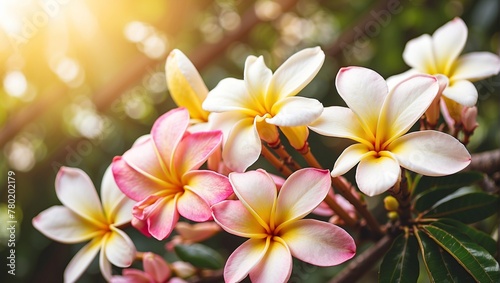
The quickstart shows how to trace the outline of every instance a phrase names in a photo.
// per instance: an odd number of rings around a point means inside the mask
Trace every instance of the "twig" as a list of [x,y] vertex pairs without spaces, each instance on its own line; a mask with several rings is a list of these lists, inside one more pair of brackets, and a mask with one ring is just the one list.
[[479,171],[489,174],[495,173],[500,171],[500,149],[492,150],[474,154],[473,153],[470,165],[464,170]]
[[265,145],[262,145],[261,155],[264,157],[277,169],[286,177],[290,176],[292,174],[292,170],[285,164],[283,160],[281,160],[274,155]]
[[389,235],[385,235],[374,245],[364,252],[353,259],[348,266],[339,273],[336,277],[332,279],[329,283],[350,283],[355,282],[361,277],[366,274],[367,270],[373,266],[379,259],[383,257],[386,252],[390,247],[393,241],[393,237]]

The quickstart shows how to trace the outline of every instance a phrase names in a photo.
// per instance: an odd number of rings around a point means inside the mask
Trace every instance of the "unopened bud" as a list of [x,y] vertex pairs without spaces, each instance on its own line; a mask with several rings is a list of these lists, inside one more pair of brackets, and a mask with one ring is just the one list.
[[461,115],[463,125],[465,132],[470,133],[471,133],[478,127],[477,118],[477,107],[473,106],[474,107],[463,107]]
[[196,272],[196,268],[192,265],[189,263],[181,261],[178,261],[171,263],[171,268],[177,277],[183,278],[187,278],[195,274]]
[[388,196],[384,198],[384,206],[386,210],[391,212],[393,211],[397,211],[399,207],[399,203],[398,203],[397,199],[392,196]]
[[391,211],[387,213],[387,217],[392,221],[395,221],[399,219],[399,214],[395,211]]

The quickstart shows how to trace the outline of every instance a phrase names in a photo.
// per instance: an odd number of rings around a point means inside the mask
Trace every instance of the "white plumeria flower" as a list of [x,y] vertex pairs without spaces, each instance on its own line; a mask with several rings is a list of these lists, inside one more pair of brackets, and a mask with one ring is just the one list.
[[390,87],[407,78],[414,74],[420,73],[434,75],[441,74],[448,78],[449,83],[442,95],[464,106],[473,106],[477,103],[478,93],[475,87],[471,82],[489,77],[498,74],[500,70],[500,57],[490,52],[474,52],[459,56],[463,49],[467,40],[468,30],[463,20],[457,17],[436,30],[432,36],[425,34],[411,40],[407,43],[403,53],[403,58],[406,64],[413,68],[403,73],[389,78],[388,83]]
[[64,282],[75,282],[90,264],[100,250],[100,269],[104,277],[109,281],[111,277],[111,263],[122,268],[130,266],[135,258],[136,252],[135,246],[129,237],[117,227],[126,224],[131,221],[134,202],[126,197],[118,188],[114,180],[109,166],[103,178],[101,188],[101,203],[92,182],[86,173],[76,168],[61,167],[56,179],[56,193],[63,206],[54,206],[45,210],[33,219],[33,226],[47,237],[59,242],[71,244],[92,240],[73,257],[64,273]]
[[307,125],[319,117],[323,109],[322,104],[315,99],[294,96],[299,92],[312,80],[322,66],[325,56],[323,51],[318,47],[301,50],[294,54],[273,73],[265,64],[263,57],[248,56],[245,63],[244,80],[229,78],[222,80],[208,95],[203,104],[203,109],[212,112],[210,120],[213,129],[223,130],[224,135],[223,158],[229,168],[235,171],[243,172],[258,159],[261,152],[261,139],[269,143],[277,142],[279,138],[278,126],[294,148],[301,149],[305,146],[308,135]]
[[379,74],[369,69],[358,67],[347,67],[340,70],[336,79],[336,85],[338,92],[349,108],[334,106],[325,108],[320,118],[310,125],[311,130],[327,136],[347,138],[358,142],[345,149],[334,165],[331,175],[336,177],[344,174],[359,162],[356,173],[356,180],[360,190],[370,196],[382,193],[389,189],[398,181],[402,167],[421,174],[431,176],[439,176],[453,174],[466,167],[470,162],[471,157],[466,148],[457,140],[451,136],[437,131],[420,131],[406,134],[426,110],[438,93],[440,86],[436,77],[425,75],[416,75],[398,84],[389,93],[387,84]]

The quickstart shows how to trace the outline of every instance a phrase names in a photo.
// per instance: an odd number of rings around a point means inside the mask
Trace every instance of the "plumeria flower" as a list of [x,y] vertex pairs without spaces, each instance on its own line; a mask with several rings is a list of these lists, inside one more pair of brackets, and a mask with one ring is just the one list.
[[101,203],[92,182],[86,173],[76,168],[61,167],[57,175],[55,185],[57,197],[64,206],[54,206],[42,212],[33,219],[33,226],[47,237],[59,242],[71,244],[92,240],[73,257],[64,273],[64,282],[75,282],[90,264],[100,250],[99,260],[101,273],[108,281],[111,277],[111,264],[124,268],[130,266],[134,259],[136,252],[134,244],[128,236],[117,227],[129,223],[132,217],[131,210],[135,202],[126,197],[118,188],[114,181],[110,166],[106,171],[103,178],[101,188]]
[[229,78],[222,80],[208,95],[203,104],[203,109],[219,114],[211,113],[211,122],[213,129],[221,129],[224,133],[223,158],[230,169],[239,172],[243,172],[258,159],[261,152],[261,139],[268,143],[275,143],[279,140],[278,126],[294,148],[301,149],[305,146],[308,135],[307,125],[319,117],[323,109],[322,103],[314,99],[296,96],[314,77],[322,66],[325,55],[319,47],[314,47],[297,52],[279,67],[274,74],[265,64],[263,57],[248,56],[245,63],[244,80]]
[[338,92],[349,108],[333,106],[325,108],[322,116],[309,127],[314,131],[327,136],[348,138],[357,142],[345,149],[336,162],[331,173],[334,177],[343,175],[359,162],[356,173],[356,181],[360,190],[370,196],[380,194],[392,187],[400,178],[400,166],[423,175],[438,176],[453,174],[466,167],[470,162],[471,156],[463,145],[450,135],[435,131],[420,131],[406,134],[433,101],[439,90],[438,78],[427,75],[416,75],[398,84],[389,93],[387,84],[379,74],[369,69],[358,67],[347,67],[340,70],[336,78],[336,85]]
[[172,278],[172,272],[169,266],[165,260],[160,256],[151,252],[147,252],[143,254],[143,270],[136,269],[132,268],[124,269],[121,276],[113,276],[111,279],[111,283],[186,283],[186,281],[182,279],[175,277]]
[[478,93],[475,87],[471,82],[489,77],[498,74],[500,70],[500,57],[490,52],[474,52],[459,56],[463,49],[467,40],[468,30],[462,19],[458,18],[454,19],[437,29],[432,36],[425,34],[409,41],[406,46],[403,53],[403,60],[412,68],[408,71],[388,79],[389,86],[393,86],[404,79],[414,74],[419,73],[434,75],[440,74],[445,76],[449,80],[449,84],[443,92],[443,96],[465,106],[473,106],[477,103]]
[[165,245],[166,249],[170,251],[173,250],[176,245],[181,244],[190,244],[200,242],[212,237],[216,234],[221,231],[220,227],[217,223],[210,221],[206,221],[208,222],[190,224],[185,222],[178,222],[175,227],[175,231],[178,233]]
[[146,235],[150,235],[161,241],[169,236],[180,216],[196,222],[208,221],[211,217],[210,206],[228,197],[233,192],[227,177],[212,171],[204,170],[198,170],[216,148],[220,146],[222,139],[222,133],[218,131],[199,132],[193,133],[186,131],[189,124],[189,112],[184,108],[178,108],[168,112],[160,117],[154,124],[150,135],[143,138],[122,156],[114,159],[112,165],[114,176],[119,187],[128,197],[139,202],[133,207],[133,215],[137,219],[131,223]]
[[309,263],[320,266],[330,266],[340,264],[353,257],[356,249],[354,241],[350,235],[343,229],[330,223],[312,219],[302,219],[323,201],[330,189],[331,180],[327,170],[309,168],[296,171],[287,179],[278,193],[276,186],[269,174],[263,170],[251,171],[244,173],[230,173],[229,178],[235,193],[239,200],[227,200],[212,206],[214,219],[225,231],[238,236],[250,238],[231,254],[226,263],[224,270],[224,276],[225,282],[239,282],[249,275],[252,282],[285,282],[289,279],[292,269],[292,256]]

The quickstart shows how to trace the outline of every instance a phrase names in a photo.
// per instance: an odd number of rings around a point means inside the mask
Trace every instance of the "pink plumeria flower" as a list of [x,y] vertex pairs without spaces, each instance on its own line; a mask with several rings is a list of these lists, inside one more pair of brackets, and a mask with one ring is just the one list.
[[312,130],[326,136],[348,138],[357,142],[344,150],[337,160],[331,173],[335,177],[343,175],[359,162],[356,173],[356,181],[360,190],[370,196],[380,194],[391,188],[400,178],[400,166],[423,175],[438,176],[453,174],[465,168],[470,162],[471,157],[466,148],[457,140],[451,136],[437,131],[422,131],[406,134],[431,104],[439,90],[438,78],[427,75],[416,75],[398,84],[389,93],[387,83],[377,72],[361,67],[347,67],[340,70],[336,78],[336,85],[338,92],[349,108],[333,106],[326,108],[320,118],[310,126]]
[[471,82],[489,77],[498,74],[500,70],[500,57],[490,52],[474,52],[459,56],[463,49],[467,40],[468,30],[463,20],[457,17],[436,30],[432,36],[425,34],[409,41],[406,46],[403,53],[403,59],[412,69],[404,73],[392,77],[388,79],[389,86],[392,86],[414,74],[420,73],[434,75],[440,74],[445,76],[449,80],[449,84],[443,92],[443,96],[465,106],[473,106],[477,103],[478,93],[475,87]]
[[169,236],[178,220],[180,215],[192,221],[201,222],[209,220],[211,216],[210,206],[228,197],[233,192],[226,176],[207,170],[198,170],[216,148],[220,146],[222,139],[222,132],[215,131],[191,133],[186,130],[189,124],[189,114],[185,108],[178,108],[168,112],[160,117],[154,124],[150,135],[138,142],[121,157],[115,157],[112,167],[116,181],[120,189],[129,197],[139,202],[133,207],[133,214],[136,219],[133,223],[139,230],[160,240],[164,239]]
[[113,283],[182,283],[187,282],[177,277],[170,278],[172,277],[172,272],[167,262],[160,256],[151,252],[147,252],[143,254],[143,270],[135,269],[131,268],[122,270],[122,276],[113,276],[110,282]]
[[215,221],[226,231],[237,236],[250,238],[234,251],[227,260],[224,270],[224,276],[225,282],[239,282],[249,275],[252,282],[285,282],[289,279],[292,269],[292,256],[309,263],[320,266],[330,266],[339,264],[353,257],[356,249],[354,241],[350,235],[343,229],[333,224],[312,219],[302,219],[323,201],[330,189],[331,180],[327,170],[309,168],[296,171],[285,181],[279,193],[273,180],[265,170],[250,171],[245,173],[230,173],[229,179],[239,200],[227,200],[212,206]]
[[106,171],[102,181],[101,190],[101,203],[92,182],[86,173],[76,168],[61,167],[58,173],[55,184],[57,197],[64,206],[54,206],[42,212],[33,219],[33,226],[47,237],[59,242],[71,244],[92,240],[73,257],[64,273],[64,282],[75,282],[90,264],[100,250],[99,260],[101,273],[108,281],[111,277],[111,263],[121,268],[130,266],[134,259],[136,252],[134,244],[128,236],[116,227],[129,223],[132,217],[131,210],[135,202],[129,199],[119,190],[114,181],[110,166]]
[[229,168],[238,172],[243,172],[258,159],[261,152],[261,139],[268,143],[278,142],[279,135],[277,127],[282,131],[294,148],[301,149],[305,146],[308,135],[307,125],[320,116],[323,109],[322,104],[315,99],[296,96],[314,77],[322,66],[325,56],[323,52],[318,46],[297,52],[279,67],[274,74],[265,64],[263,57],[248,56],[245,63],[244,80],[229,78],[224,79],[209,93],[202,106],[206,111],[215,112],[211,114],[210,121],[214,129],[221,129],[224,133],[223,158]]

